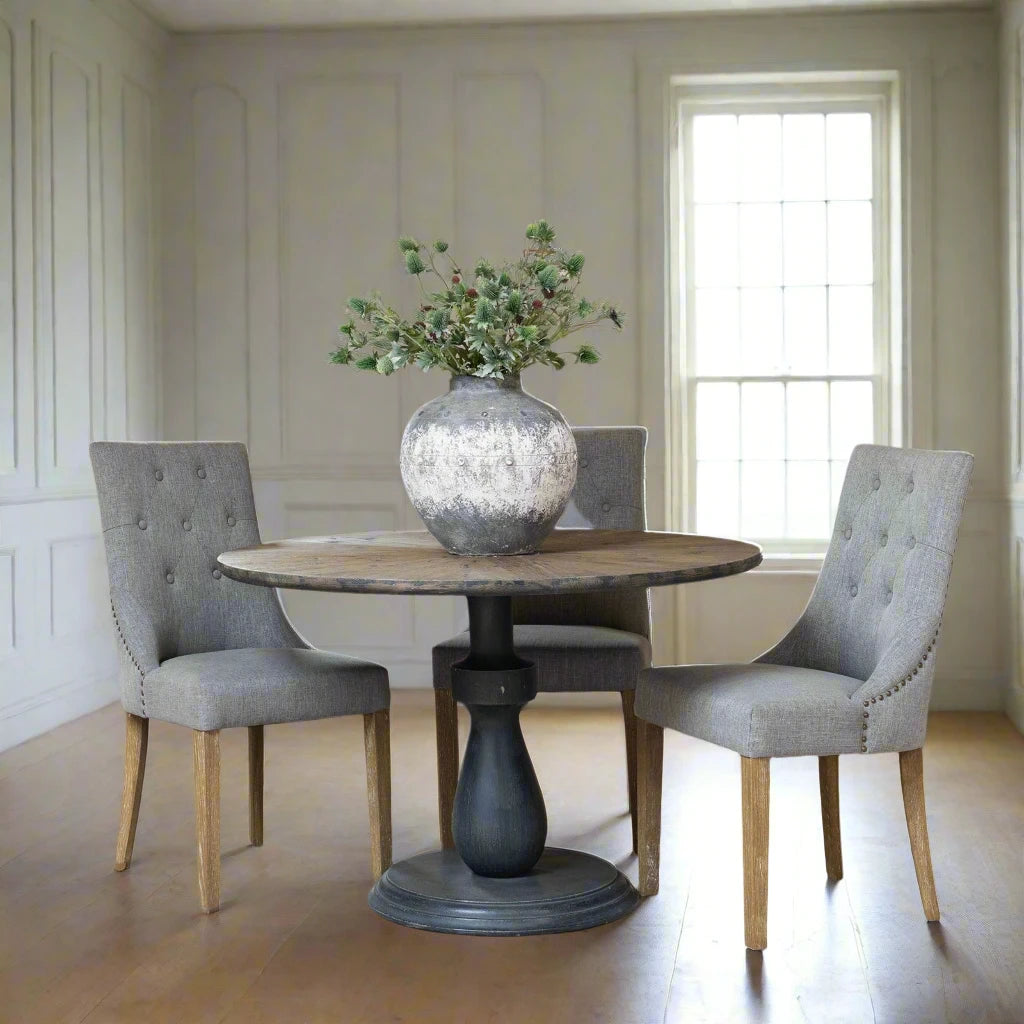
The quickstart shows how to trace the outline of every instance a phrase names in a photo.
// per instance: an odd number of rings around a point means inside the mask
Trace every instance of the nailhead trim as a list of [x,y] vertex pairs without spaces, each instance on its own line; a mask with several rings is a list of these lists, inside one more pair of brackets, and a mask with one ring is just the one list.
[[111,611],[116,630],[122,645],[131,663],[139,675],[139,682],[140,696],[143,710],[145,713],[144,673],[133,654],[124,636],[113,602],[110,603]]

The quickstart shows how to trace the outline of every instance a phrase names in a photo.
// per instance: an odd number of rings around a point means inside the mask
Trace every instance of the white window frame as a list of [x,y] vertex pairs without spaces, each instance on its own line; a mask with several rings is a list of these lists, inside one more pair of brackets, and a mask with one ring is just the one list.
[[[699,380],[733,381],[870,380],[873,386],[875,443],[902,444],[904,354],[900,256],[901,250],[898,82],[895,75],[887,72],[756,78],[749,76],[678,76],[671,79],[670,214],[670,266],[674,359],[680,380],[671,382],[668,399],[670,412],[668,423],[686,456],[670,489],[680,499],[672,503],[673,528],[693,531],[696,526],[696,388]],[[853,375],[697,377],[695,364],[694,313],[693,249],[693,211],[691,166],[685,155],[692,151],[692,117],[697,114],[740,113],[869,112],[873,118],[873,146],[874,374]],[[767,556],[780,561],[791,556],[799,562],[822,557],[829,541],[825,539],[751,538],[761,544]]]

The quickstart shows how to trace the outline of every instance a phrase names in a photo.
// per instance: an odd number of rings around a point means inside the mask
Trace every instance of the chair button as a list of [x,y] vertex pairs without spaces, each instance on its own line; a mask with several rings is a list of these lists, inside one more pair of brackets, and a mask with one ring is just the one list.
[[914,490],[914,484],[913,480],[910,480],[907,487],[908,493],[912,493]]
[[611,505],[605,502],[602,506],[603,511],[608,513],[611,509]]
[[235,518],[232,516],[228,516],[226,522],[229,527],[233,527],[236,522]]
[[197,477],[201,479],[205,479],[207,474],[204,468],[200,468],[196,470],[197,474]]
[[158,470],[154,473],[156,481],[161,481],[164,479],[164,475],[162,471]]
[[848,526],[844,531],[844,535],[845,539],[849,540],[852,536],[852,527]]
[[582,468],[587,468],[590,462],[586,459],[582,459],[579,464]]
[[875,478],[872,483],[872,488],[877,491],[880,487],[880,479]]
[[888,589],[886,593],[886,604],[891,603],[893,597],[893,593],[892,589]]
[[191,521],[186,519],[182,523],[184,531],[191,531],[192,527]]
[[916,542],[915,537],[911,536],[908,541],[908,548],[912,549],[916,546]]
[[886,546],[888,541],[888,533],[882,533],[880,540],[881,546]]
[[173,573],[167,573],[165,578],[169,584],[173,584],[175,581],[175,577]]
[[858,588],[855,584],[850,586],[850,593],[851,597],[856,597],[858,593]]
[[222,578],[222,572],[218,569],[214,569],[212,573],[213,578],[218,579],[218,580]]
[[146,519],[143,518],[138,520],[138,526],[141,530],[145,530],[147,528],[148,524]]

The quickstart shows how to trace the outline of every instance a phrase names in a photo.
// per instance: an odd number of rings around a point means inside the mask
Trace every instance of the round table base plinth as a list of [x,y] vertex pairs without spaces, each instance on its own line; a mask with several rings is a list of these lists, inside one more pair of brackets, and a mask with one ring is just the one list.
[[369,896],[370,907],[383,917],[405,926],[445,933],[512,936],[576,931],[611,922],[632,911],[641,899],[630,881],[609,862],[589,854],[547,847],[533,871],[523,877],[502,879],[474,875],[454,851],[432,851],[392,865],[375,885]]

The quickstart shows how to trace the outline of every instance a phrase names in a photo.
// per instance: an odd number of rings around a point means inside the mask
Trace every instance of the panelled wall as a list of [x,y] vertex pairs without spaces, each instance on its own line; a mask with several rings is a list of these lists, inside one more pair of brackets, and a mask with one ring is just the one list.
[[1004,268],[1004,352],[1008,397],[1005,430],[1009,439],[1006,478],[1010,515],[1009,543],[1006,556],[1009,572],[1008,602],[1011,612],[1012,663],[1007,693],[1007,712],[1024,732],[1024,385],[1024,261],[1021,256],[1024,251],[1024,1],[1012,0],[1002,4],[1000,40],[1000,130],[1002,177]]
[[[652,525],[675,524],[666,492],[666,375],[672,340],[665,328],[666,86],[672,73],[898,70],[906,185],[904,198],[910,439],[921,446],[967,448],[978,458],[952,589],[936,693],[938,706],[999,707],[1009,667],[1003,550],[1006,514],[1000,387],[996,162],[996,21],[990,12],[906,14],[737,16],[584,25],[204,36],[175,40],[165,83],[163,365],[165,427],[168,438],[242,438],[250,446],[265,537],[415,526],[396,468],[400,431],[417,406],[447,385],[442,376],[404,373],[384,380],[327,364],[347,296],[376,288],[411,305],[419,294],[402,269],[393,240],[401,233],[447,238],[463,260],[516,253],[525,223],[546,215],[564,242],[587,254],[586,291],[618,301],[629,316],[622,336],[594,335],[605,357],[597,367],[531,372],[526,385],[577,423],[644,423],[651,428],[648,491]],[[799,613],[814,582],[814,564],[781,562],[743,578],[658,596],[655,648],[660,659],[743,658],[772,643]],[[427,684],[429,647],[462,620],[461,607],[452,599],[287,596],[298,625],[317,643],[383,659],[398,686]]]
[[157,192],[159,75],[163,33],[121,0],[0,0],[0,750],[114,699],[117,662],[111,626],[102,542],[87,447],[94,438],[154,439],[159,429]]

